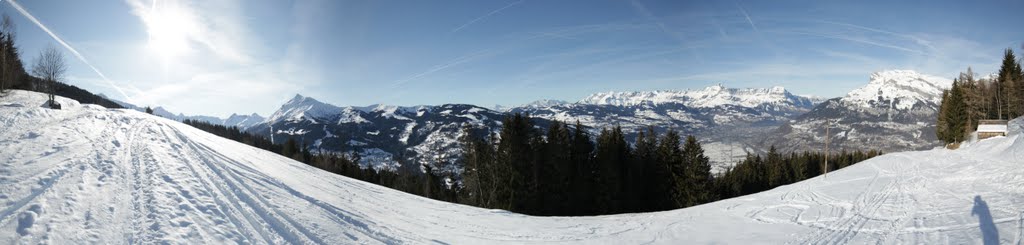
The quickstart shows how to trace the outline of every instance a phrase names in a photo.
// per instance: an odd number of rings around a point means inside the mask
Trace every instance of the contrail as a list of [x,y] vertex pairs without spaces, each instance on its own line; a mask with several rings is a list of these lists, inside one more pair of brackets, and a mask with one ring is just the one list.
[[437,65],[425,71],[406,78],[394,82],[391,86],[393,88],[401,86],[413,80],[436,72],[441,71],[454,66],[471,61],[475,59],[492,53],[490,49],[477,52],[468,55],[464,55],[445,63]]
[[744,16],[755,32],[759,32],[758,28],[756,26],[748,14],[743,7],[738,4],[735,4]]
[[451,33],[455,33],[468,26],[473,24],[483,19],[493,15],[508,8],[521,3],[526,0],[519,0],[521,1],[514,2],[503,7],[495,10],[477,18],[470,21],[452,30]]
[[130,98],[121,88],[117,86],[100,71],[94,66],[80,53],[55,33],[47,27],[14,0],[7,0],[8,3],[24,16],[34,23],[61,45],[94,71],[98,75],[126,99]]

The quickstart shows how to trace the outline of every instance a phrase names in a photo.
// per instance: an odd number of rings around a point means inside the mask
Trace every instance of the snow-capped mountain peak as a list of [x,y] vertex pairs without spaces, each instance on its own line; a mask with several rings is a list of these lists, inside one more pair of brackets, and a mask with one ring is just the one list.
[[870,77],[870,82],[865,86],[852,91],[842,98],[843,102],[866,107],[887,107],[902,110],[910,109],[919,102],[936,104],[940,103],[943,90],[950,88],[953,80],[936,76],[923,74],[910,70],[887,70],[873,73]]
[[540,99],[542,100],[537,100],[526,104],[522,106],[531,107],[548,107],[566,104],[570,103],[565,101],[560,100],[546,99]]
[[633,106],[647,104],[667,104],[676,103],[695,108],[709,108],[729,105],[754,108],[766,104],[778,104],[809,105],[813,102],[807,98],[791,94],[785,88],[778,86],[767,88],[730,88],[720,85],[716,85],[697,90],[668,90],[596,93],[585,98],[578,103],[584,104],[626,106]]
[[322,118],[328,116],[337,114],[342,111],[342,108],[329,104],[318,101],[315,99],[298,94],[287,102],[282,105],[280,109],[270,116],[267,122],[274,122],[282,120],[298,120],[318,118]]
[[255,113],[248,115],[240,115],[233,113],[232,115],[225,119],[222,124],[229,127],[233,126],[241,129],[245,129],[253,125],[263,122],[266,119]]

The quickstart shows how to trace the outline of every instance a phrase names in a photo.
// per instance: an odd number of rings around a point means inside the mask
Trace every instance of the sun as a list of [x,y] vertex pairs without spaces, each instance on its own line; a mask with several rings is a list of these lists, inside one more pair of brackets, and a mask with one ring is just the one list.
[[145,23],[149,37],[148,42],[148,48],[160,56],[163,60],[168,61],[180,56],[187,54],[191,49],[190,44],[190,32],[194,30],[193,19],[180,7],[170,3],[154,1],[152,7],[148,12],[144,18]]

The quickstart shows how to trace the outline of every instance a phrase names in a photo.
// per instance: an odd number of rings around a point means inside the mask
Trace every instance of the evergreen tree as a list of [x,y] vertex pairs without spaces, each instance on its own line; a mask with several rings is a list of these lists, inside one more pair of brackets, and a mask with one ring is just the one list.
[[965,135],[969,132],[966,132],[967,118],[966,104],[964,101],[963,89],[959,80],[960,79],[954,79],[953,85],[949,92],[947,110],[945,114],[948,133],[947,138],[947,143],[952,143],[964,141]]
[[634,156],[635,162],[631,165],[636,169],[631,172],[638,182],[631,191],[633,203],[629,204],[630,211],[640,212],[654,211],[659,209],[657,205],[661,200],[661,195],[667,194],[658,187],[671,184],[667,180],[667,171],[662,170],[666,167],[659,160],[657,151],[658,149],[658,137],[655,133],[653,127],[648,127],[647,129],[638,133],[637,140],[635,145]]
[[941,96],[942,100],[939,106],[937,114],[936,123],[936,135],[938,139],[946,143],[950,143],[952,141],[949,136],[949,124],[947,121],[947,114],[950,109],[949,96],[949,90],[944,90]]
[[617,126],[610,130],[604,128],[598,138],[595,160],[597,168],[595,184],[598,190],[595,202],[597,211],[601,213],[610,213],[619,211],[623,202],[624,185],[625,187],[624,178],[627,166],[630,159],[630,150],[620,127]]
[[773,188],[781,185],[786,182],[784,175],[785,171],[783,167],[782,157],[777,151],[774,145],[771,145],[766,160],[765,166],[768,170],[768,184],[769,188]]
[[289,137],[289,138],[285,143],[282,150],[281,155],[282,155],[289,158],[293,158],[299,150],[298,148],[299,148],[297,143],[294,139],[294,138]]
[[662,171],[666,174],[665,179],[668,183],[662,186],[657,186],[654,188],[664,188],[664,190],[659,190],[663,195],[664,199],[657,204],[658,209],[664,210],[685,207],[686,197],[684,186],[687,180],[685,175],[686,171],[683,161],[679,134],[674,130],[670,129],[662,138],[657,149],[657,153],[660,163],[664,167],[654,169],[657,171]]
[[595,190],[592,185],[595,172],[595,168],[592,161],[594,149],[594,143],[587,132],[585,127],[578,120],[574,127],[570,152],[570,160],[573,166],[573,170],[569,178],[571,192],[569,196],[571,206],[577,208],[568,214],[576,215],[593,214],[593,207],[589,204],[592,204]]
[[541,173],[542,178],[541,193],[539,203],[548,205],[541,205],[543,214],[548,214],[563,213],[572,208],[569,204],[570,183],[568,177],[573,170],[573,166],[571,156],[571,136],[567,126],[563,123],[555,121],[548,128],[546,140],[544,143],[542,157],[544,159],[543,166]]
[[502,203],[505,210],[518,211],[532,208],[535,203],[536,185],[534,174],[535,161],[534,149],[535,133],[533,125],[528,116],[517,113],[504,119],[497,151],[497,165],[501,166],[501,170],[506,170],[504,180],[496,182],[503,184],[507,191],[499,191],[498,203]]
[[430,198],[435,199],[439,196],[438,179],[434,172],[434,169],[428,164],[421,164],[422,168],[424,169],[425,179],[423,183],[423,196]]
[[1000,68],[998,72],[999,80],[998,84],[1000,85],[1002,92],[1000,95],[1002,97],[1004,109],[1003,111],[1005,119],[1012,119],[1024,114],[1024,91],[1024,84],[1020,81],[1021,73],[1021,68],[1017,61],[1012,49],[1007,48],[1004,53],[1004,57]]
[[687,138],[682,150],[682,158],[686,165],[685,169],[686,173],[685,180],[686,178],[685,186],[681,187],[686,191],[686,206],[691,206],[709,202],[714,200],[714,194],[710,192],[711,185],[712,180],[711,169],[709,158],[705,156],[701,145],[693,135],[687,136]]

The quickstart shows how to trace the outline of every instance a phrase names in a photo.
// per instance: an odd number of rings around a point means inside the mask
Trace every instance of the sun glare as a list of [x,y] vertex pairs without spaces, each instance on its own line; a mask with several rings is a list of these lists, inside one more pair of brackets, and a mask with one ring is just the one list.
[[148,44],[148,48],[160,56],[165,62],[169,62],[173,58],[183,55],[190,51],[189,38],[189,32],[192,27],[190,18],[182,9],[170,4],[154,1],[151,9],[145,19],[147,29],[149,37]]

